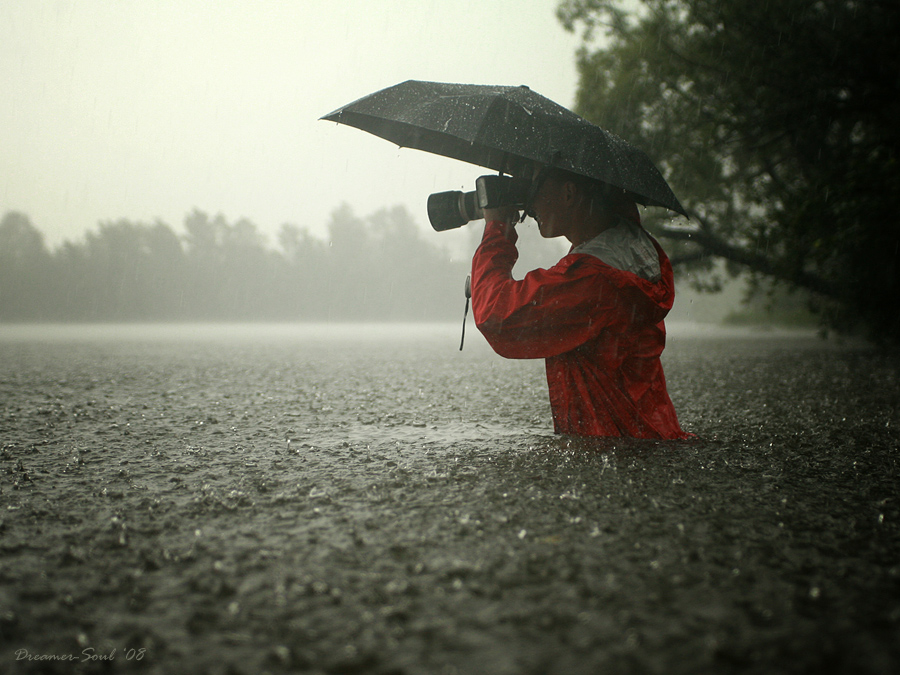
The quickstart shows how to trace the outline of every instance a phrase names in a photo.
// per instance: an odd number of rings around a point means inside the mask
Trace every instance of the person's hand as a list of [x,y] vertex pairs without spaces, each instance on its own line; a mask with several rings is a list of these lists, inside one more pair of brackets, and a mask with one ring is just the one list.
[[483,214],[486,223],[495,222],[499,222],[503,224],[503,231],[506,238],[514,244],[518,236],[515,227],[519,221],[520,215],[519,211],[514,207],[510,206],[484,209]]

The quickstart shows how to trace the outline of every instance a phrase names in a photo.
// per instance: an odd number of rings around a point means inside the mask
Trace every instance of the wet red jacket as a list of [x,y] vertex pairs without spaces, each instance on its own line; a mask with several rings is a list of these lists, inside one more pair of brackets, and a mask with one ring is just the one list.
[[664,320],[674,301],[674,285],[671,265],[656,241],[652,240],[660,258],[661,279],[655,283],[613,267],[590,254],[569,253],[550,269],[536,269],[517,282],[510,273],[518,256],[516,246],[504,237],[501,223],[489,223],[474,257],[472,272],[472,307],[476,325],[496,352],[506,358],[544,358],[555,432],[583,436],[623,436],[658,439],[676,439],[691,436],[681,430],[667,390],[660,358],[666,339]]

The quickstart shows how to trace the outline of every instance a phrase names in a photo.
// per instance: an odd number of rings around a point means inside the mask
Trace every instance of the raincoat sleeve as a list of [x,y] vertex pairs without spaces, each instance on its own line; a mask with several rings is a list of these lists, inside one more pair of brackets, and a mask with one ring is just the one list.
[[483,239],[473,258],[472,273],[472,307],[476,325],[497,353],[508,358],[546,358],[567,352],[587,342],[617,321],[621,311],[616,308],[617,291],[602,276],[578,263],[587,256],[567,256],[551,269],[535,269],[519,281],[512,279],[512,269],[518,257],[516,246],[504,237],[501,223],[490,222],[486,225]]

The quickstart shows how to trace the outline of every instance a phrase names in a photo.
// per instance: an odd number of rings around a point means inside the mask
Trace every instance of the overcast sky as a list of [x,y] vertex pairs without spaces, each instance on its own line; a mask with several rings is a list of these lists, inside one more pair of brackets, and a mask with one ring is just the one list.
[[26,212],[51,245],[80,238],[100,221],[123,218],[150,223],[158,217],[181,232],[183,217],[195,207],[230,220],[248,217],[273,239],[282,222],[305,226],[322,237],[330,213],[345,201],[362,217],[384,206],[406,204],[421,225],[427,228],[426,199],[429,192],[473,188],[475,177],[485,172],[467,164],[396,146],[358,130],[317,119],[360,96],[408,79],[512,85],[524,84],[570,108],[576,88],[575,53],[580,40],[563,29],[555,16],[557,0],[303,0],[260,2],[242,0],[1,0],[0,11],[0,214],[13,209]]

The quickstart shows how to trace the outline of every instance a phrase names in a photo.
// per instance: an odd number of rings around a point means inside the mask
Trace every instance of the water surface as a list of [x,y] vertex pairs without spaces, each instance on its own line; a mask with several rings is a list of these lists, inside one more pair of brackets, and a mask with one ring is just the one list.
[[[812,335],[672,326],[664,361],[672,400],[695,442],[582,441],[552,435],[542,362],[501,360],[471,329],[464,352],[458,351],[459,325],[339,326],[0,326],[0,662],[15,672],[92,672],[104,664],[16,660],[17,649],[39,654],[118,653],[116,669],[155,672],[555,673],[832,672],[889,673],[897,668],[900,618],[900,544],[898,479],[899,363],[863,346],[820,341]],[[143,661],[125,660],[126,649],[145,649]]]

